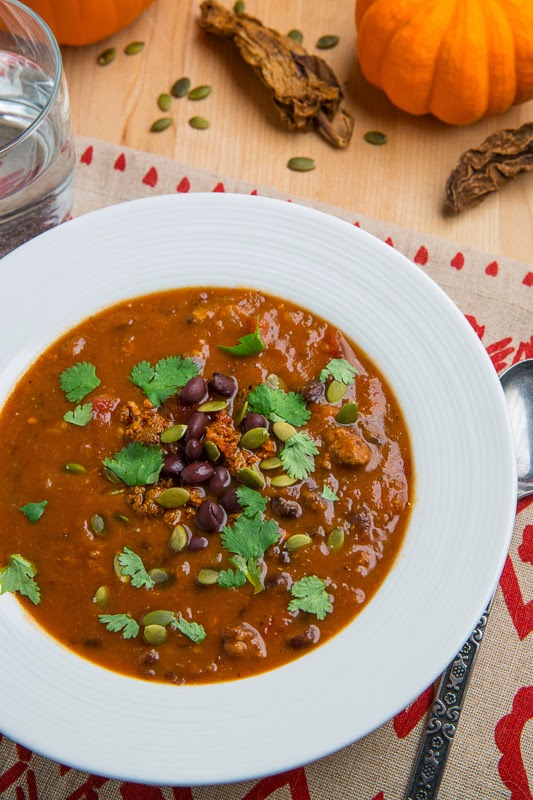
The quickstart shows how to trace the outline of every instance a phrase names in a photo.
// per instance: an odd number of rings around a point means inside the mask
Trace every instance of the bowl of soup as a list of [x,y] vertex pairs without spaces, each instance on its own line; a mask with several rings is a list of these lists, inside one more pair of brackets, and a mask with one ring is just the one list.
[[12,738],[62,763],[112,777],[159,784],[198,785],[251,778],[296,767],[355,741],[397,713],[433,681],[468,637],[496,585],[511,534],[515,503],[515,463],[511,432],[500,384],[484,349],[456,307],[424,273],[391,248],[345,222],[293,204],[236,195],[189,195],[136,201],[93,213],[37,238],[3,260],[0,335],[0,520],[0,637],[5,655],[0,667],[6,700],[0,713],[0,728]]

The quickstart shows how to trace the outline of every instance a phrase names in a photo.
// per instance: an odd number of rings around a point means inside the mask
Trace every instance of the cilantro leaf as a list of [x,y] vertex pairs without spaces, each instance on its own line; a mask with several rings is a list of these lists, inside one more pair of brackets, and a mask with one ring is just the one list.
[[81,405],[77,405],[73,411],[67,411],[63,417],[64,421],[80,427],[84,427],[92,420],[93,414],[93,407],[91,402]]
[[292,392],[286,392],[263,383],[253,389],[248,396],[249,409],[254,412],[261,413],[273,422],[284,421],[296,426],[301,426],[310,418],[311,413],[306,407],[305,401],[302,395]]
[[22,595],[26,596],[36,605],[40,603],[40,590],[38,585],[33,579],[37,572],[35,566],[29,561],[19,554],[13,554],[9,556],[9,564],[0,569],[0,595],[6,592],[13,593],[18,592]]
[[194,642],[199,643],[203,641],[206,637],[206,633],[204,628],[202,625],[195,622],[190,622],[184,619],[182,615],[180,614],[177,619],[172,620],[171,627],[175,628]]
[[326,500],[335,502],[339,500],[339,498],[328,485],[324,483],[322,494],[322,497]]
[[256,516],[260,516],[265,512],[267,504],[267,499],[262,496],[260,492],[251,488],[245,486],[241,486],[236,491],[237,499],[239,504],[243,510],[242,512],[245,517],[252,518]]
[[231,347],[221,345],[217,345],[219,349],[232,355],[238,357],[243,357],[258,354],[264,350],[264,344],[261,338],[259,327],[259,317],[256,323],[256,328],[254,333],[245,335],[238,340],[238,344]]
[[60,385],[66,396],[70,402],[79,403],[83,398],[100,385],[100,381],[96,375],[96,370],[94,365],[86,362],[78,362],[77,364],[68,368],[62,372],[59,379]]
[[291,585],[291,593],[294,599],[289,604],[288,608],[290,611],[301,610],[310,613],[315,614],[319,620],[323,620],[327,614],[334,610],[327,591],[325,581],[313,575],[305,577]]
[[330,375],[335,380],[346,385],[348,385],[353,382],[357,374],[359,374],[357,369],[350,364],[347,360],[342,358],[330,360],[324,369],[320,372],[319,377],[320,381],[325,382]]
[[306,432],[300,431],[289,438],[280,454],[280,456],[285,472],[292,478],[299,480],[307,478],[310,473],[314,470],[314,457],[319,451],[314,441]]
[[279,540],[279,527],[275,520],[264,521],[257,517],[248,518],[241,514],[236,519],[232,527],[226,526],[221,534],[222,545],[231,552],[241,556],[246,560],[250,558],[258,560],[263,556],[267,548]]
[[140,630],[139,624],[128,614],[116,614],[112,615],[108,614],[98,615],[101,623],[105,624],[107,630],[111,632],[121,632],[124,639],[136,638]]
[[132,577],[131,585],[136,588],[140,588],[144,587],[150,590],[155,584],[153,580],[145,569],[142,559],[129,547],[124,547],[122,552],[118,555],[118,560],[121,567],[121,575]]
[[262,562],[254,558],[249,558],[246,561],[241,555],[237,555],[230,559],[229,560],[231,564],[232,562],[251,584],[254,588],[254,594],[261,592],[264,588],[262,576]]
[[217,584],[224,588],[239,588],[246,584],[246,574],[239,569],[234,571],[231,569],[226,570],[221,570],[218,575]]
[[192,378],[199,374],[198,364],[191,358],[183,358],[179,356],[171,356],[157,362],[154,368],[148,361],[141,361],[131,369],[130,380],[137,386],[142,389],[154,406],[159,406],[174,394]]
[[152,484],[157,483],[163,464],[163,454],[157,445],[146,446],[139,442],[133,442],[114,455],[112,459],[108,458],[104,459],[103,464],[125,483],[131,486]]
[[30,522],[35,523],[38,521],[43,514],[48,501],[44,500],[40,502],[30,502],[19,508],[19,510],[23,512]]

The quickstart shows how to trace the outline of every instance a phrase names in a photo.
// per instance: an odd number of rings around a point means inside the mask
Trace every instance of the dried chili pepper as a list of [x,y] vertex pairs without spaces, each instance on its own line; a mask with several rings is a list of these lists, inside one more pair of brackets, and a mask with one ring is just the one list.
[[339,107],[344,95],[332,70],[324,60],[316,56],[309,55],[299,42],[263,25],[260,21],[244,13],[234,14],[213,0],[205,0],[201,5],[200,26],[210,33],[233,40],[245,61],[252,66],[261,79],[271,91],[281,116],[289,129],[306,130],[312,125],[333,146],[341,148],[348,146],[353,130],[353,119],[349,113]]
[[446,184],[447,203],[454,211],[458,212],[474,206],[483,200],[487,194],[496,191],[522,172],[533,170],[533,123],[529,122],[516,129],[504,129],[489,136],[479,147],[468,150],[461,157],[457,165],[450,175]]

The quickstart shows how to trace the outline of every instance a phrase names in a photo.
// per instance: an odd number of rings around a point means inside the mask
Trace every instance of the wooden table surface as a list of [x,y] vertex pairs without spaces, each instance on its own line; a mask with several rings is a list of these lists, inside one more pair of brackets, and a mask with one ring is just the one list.
[[[382,93],[365,83],[355,53],[354,0],[327,2],[320,0],[246,0],[246,11],[282,32],[299,27],[309,52],[324,55],[345,88],[345,105],[355,118],[354,137],[346,150],[335,150],[314,133],[291,133],[283,126],[269,94],[230,42],[206,34],[198,28],[199,0],[157,0],[131,27],[96,45],[63,49],[75,132],[167,156],[227,176],[239,177],[300,196],[344,207],[356,213],[368,215],[526,262],[533,263],[533,175],[525,174],[475,208],[456,216],[444,209],[445,180],[462,152],[500,128],[517,126],[533,118],[533,101],[516,107],[501,116],[466,128],[452,128],[431,117],[415,118],[395,108]],[[174,100],[170,113],[175,124],[163,133],[149,133],[151,122],[165,114],[157,108],[156,98],[182,76],[189,76],[193,85],[208,84],[214,88],[210,96],[202,101]],[[314,172],[294,173],[285,167],[289,157],[305,155],[317,160]],[[326,32],[340,35],[340,43],[333,49],[318,52],[313,45]],[[389,143],[380,147],[367,144],[362,137],[368,129],[386,132]],[[102,68],[95,63],[98,54],[111,45],[120,51],[114,63]],[[210,120],[209,130],[193,130],[188,124],[189,117],[200,114]],[[146,42],[142,54],[125,56],[122,48],[135,39]]]

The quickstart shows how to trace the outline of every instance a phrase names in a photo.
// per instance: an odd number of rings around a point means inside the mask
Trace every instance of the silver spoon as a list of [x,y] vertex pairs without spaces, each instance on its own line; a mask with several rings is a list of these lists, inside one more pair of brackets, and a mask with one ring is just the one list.
[[[472,671],[485,630],[492,604],[492,598],[478,624],[461,650],[443,673],[408,785],[404,800],[436,800],[448,756],[456,730]],[[516,363],[506,370],[500,377],[510,415],[515,441],[518,471],[517,496],[519,500],[533,493],[533,358]]]

